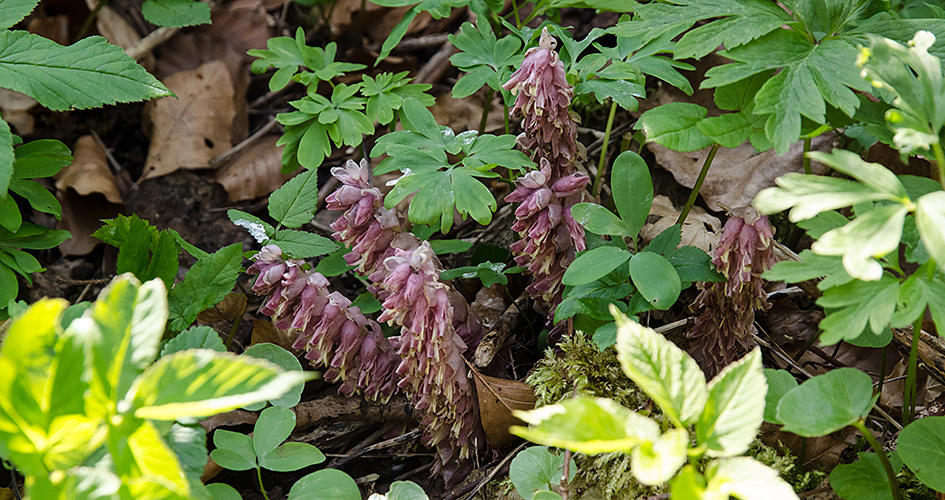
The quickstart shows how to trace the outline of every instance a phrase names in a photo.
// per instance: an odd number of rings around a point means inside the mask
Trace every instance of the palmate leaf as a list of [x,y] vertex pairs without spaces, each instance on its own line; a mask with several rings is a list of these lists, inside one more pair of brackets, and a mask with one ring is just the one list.
[[19,31],[0,31],[0,86],[24,93],[35,99],[43,106],[54,111],[62,111],[70,109],[85,109],[102,105],[145,100],[175,95],[139,65],[119,47],[109,44],[104,38],[97,36],[84,38],[72,45],[65,47],[41,36]]
[[468,22],[463,24],[458,35],[449,35],[449,39],[461,52],[450,57],[450,63],[467,73],[455,84],[452,94],[454,98],[466,97],[479,90],[484,84],[488,84],[493,90],[501,91],[502,77],[511,75],[510,69],[519,66],[524,58],[520,52],[521,40],[513,35],[509,35],[497,40],[489,22],[479,23],[475,26]]
[[194,0],[147,0],[142,6],[142,14],[147,21],[160,26],[171,27],[180,27],[209,24],[211,20],[209,4]]
[[[857,341],[858,336],[879,336],[892,319],[899,294],[899,281],[887,275],[876,281],[864,281],[856,280],[844,285],[827,289],[817,303],[825,308],[834,309],[820,324],[822,331],[820,341],[826,345],[832,345],[842,340],[853,341],[858,345],[863,344],[863,340]],[[865,332],[868,323],[871,333]]]
[[379,73],[375,79],[365,74],[362,81],[361,93],[367,98],[366,107],[366,115],[371,120],[383,124],[391,123],[394,119],[394,112],[401,109],[404,99],[412,97],[425,106],[432,106],[436,100],[426,92],[433,87],[429,84],[409,84],[408,71],[395,74],[389,73]]
[[412,193],[417,192],[408,210],[408,216],[411,222],[423,224],[438,224],[442,233],[448,232],[452,225],[454,208],[465,218],[469,214],[480,224],[487,225],[491,220],[493,211],[497,209],[497,203],[488,188],[476,177],[496,177],[492,172],[480,172],[469,168],[453,167],[444,171],[430,170],[406,174],[398,179],[394,187],[385,199],[385,205],[391,208]]

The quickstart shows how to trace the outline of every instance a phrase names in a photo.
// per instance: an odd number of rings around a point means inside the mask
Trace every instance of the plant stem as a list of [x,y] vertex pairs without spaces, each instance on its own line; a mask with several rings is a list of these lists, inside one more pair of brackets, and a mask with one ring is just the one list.
[[505,134],[510,134],[510,117],[509,108],[507,103],[505,103],[505,99],[503,97],[504,117],[504,130]]
[[907,425],[913,420],[914,416],[916,400],[916,385],[917,355],[918,345],[920,337],[922,324],[925,314],[924,308],[922,313],[917,317],[913,325],[913,335],[907,371],[907,376],[904,389],[903,412],[903,426]]
[[103,8],[107,5],[109,0],[100,0],[93,9],[83,22],[78,31],[75,42],[84,37],[90,27],[92,23]]
[[512,0],[512,5],[516,23],[516,27],[520,29],[522,28],[522,24],[520,16],[518,7],[517,2],[516,0]]
[[867,428],[861,419],[851,424],[861,432],[874,450],[881,462],[886,473],[894,500],[903,500],[898,484],[896,473],[893,469],[889,460],[881,445]]
[[[225,347],[226,346],[228,350],[237,332],[243,316],[247,310],[245,305],[242,310],[239,314],[234,320],[229,334],[225,343]],[[242,286],[240,283],[240,289]]]
[[603,179],[606,173],[605,168],[610,136],[615,116],[617,104],[612,98],[612,103],[608,118],[602,143],[600,156],[598,164],[598,172],[593,185],[592,191],[599,204],[600,200],[600,191]]
[[879,380],[877,386],[877,394],[882,394],[883,389],[885,381],[885,374],[887,358],[886,348],[881,348],[881,361],[879,375]]
[[[261,469],[262,468],[257,465],[256,470],[257,470],[257,474],[260,490],[265,500],[269,500],[269,498],[263,485],[261,474]],[[898,499],[896,500],[900,500],[902,499]]]
[[810,158],[807,155],[811,150],[812,139],[809,137],[804,139],[804,153],[802,157],[803,166],[805,174],[812,175],[812,171]]
[[684,223],[695,202],[708,171],[720,146],[718,143],[714,143],[706,158],[701,171],[684,208],[676,222],[676,224],[681,225]]
[[945,188],[945,154],[943,154],[943,149],[939,143],[933,143],[932,148],[935,156],[936,166],[938,173],[938,179],[944,190]]
[[571,459],[571,450],[565,448],[564,459],[563,474],[560,481],[560,493],[563,500],[568,500],[569,496],[569,477],[570,475],[569,466]]
[[487,119],[492,106],[492,102],[495,94],[495,90],[490,87],[487,93],[479,126],[479,133],[481,134],[485,133],[486,123],[487,125]]

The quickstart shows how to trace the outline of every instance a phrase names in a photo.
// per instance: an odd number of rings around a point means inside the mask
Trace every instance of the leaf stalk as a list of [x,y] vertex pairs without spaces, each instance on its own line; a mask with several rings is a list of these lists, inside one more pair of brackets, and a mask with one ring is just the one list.
[[880,444],[872,434],[866,427],[862,419],[851,424],[861,432],[874,450],[881,462],[886,473],[894,500],[903,500],[901,492],[899,488],[896,474],[885,452]]
[[709,169],[713,161],[720,146],[720,144],[714,143],[704,163],[697,180],[692,190],[684,208],[676,222],[676,224],[681,225],[684,223],[692,208],[700,191]]

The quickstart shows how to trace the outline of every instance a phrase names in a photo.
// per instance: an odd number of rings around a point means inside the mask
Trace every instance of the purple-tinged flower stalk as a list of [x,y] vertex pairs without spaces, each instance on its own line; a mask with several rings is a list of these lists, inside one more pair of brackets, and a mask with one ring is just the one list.
[[303,261],[285,260],[278,245],[266,245],[257,255],[247,274],[259,275],[252,289],[259,295],[272,294],[260,310],[264,314],[271,316],[275,327],[297,333],[293,348],[307,351],[306,357],[312,365],[328,367],[323,377],[330,382],[342,382],[338,392],[348,395],[361,392],[369,399],[386,402],[397,389],[398,378],[394,370],[400,362],[393,345],[384,337],[379,325],[363,315],[359,308],[352,306],[350,301],[338,292],[328,293],[328,280],[320,273],[302,270]]
[[467,346],[454,327],[455,311],[451,301],[452,289],[439,279],[440,271],[429,243],[424,241],[411,250],[395,249],[394,255],[384,260],[382,268],[372,278],[384,278],[378,285],[384,291],[383,312],[378,320],[402,327],[398,350],[402,360],[396,371],[402,378],[399,384],[411,397],[414,408],[426,412],[421,424],[424,430],[424,443],[437,449],[433,472],[440,472],[449,486],[461,480],[471,468],[473,454],[486,448],[485,437],[481,427],[475,388],[469,378],[463,356]]
[[564,271],[573,260],[575,251],[584,250],[584,229],[571,217],[571,207],[583,200],[583,191],[589,182],[588,176],[576,171],[575,162],[578,151],[576,139],[576,125],[568,113],[574,90],[566,79],[565,70],[555,51],[556,41],[544,28],[537,48],[528,49],[522,65],[503,87],[517,96],[511,112],[522,114],[524,132],[518,139],[519,144],[539,165],[539,170],[531,172],[518,181],[516,189],[506,197],[506,201],[523,203],[516,211],[516,221],[512,227],[523,238],[512,245],[518,265],[528,268],[535,278],[528,289],[531,295],[552,308],[560,302],[563,289],[561,281]]
[[690,351],[699,362],[707,375],[711,376],[755,346],[750,336],[757,331],[754,326],[755,312],[772,307],[767,300],[761,275],[775,264],[772,248],[773,229],[766,216],[760,214],[752,208],[747,208],[742,216],[732,216],[724,226],[720,244],[712,251],[713,263],[728,281],[707,284],[691,307],[696,316],[692,330],[686,335],[693,339]]

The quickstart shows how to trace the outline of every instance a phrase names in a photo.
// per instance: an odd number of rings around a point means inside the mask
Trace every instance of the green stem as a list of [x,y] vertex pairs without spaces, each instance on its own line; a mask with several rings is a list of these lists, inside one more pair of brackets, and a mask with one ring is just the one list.
[[916,398],[916,385],[917,357],[918,345],[920,337],[922,324],[925,314],[924,308],[922,313],[917,317],[913,325],[913,335],[908,364],[906,380],[904,390],[903,413],[903,426],[909,425],[914,417]]
[[492,106],[492,102],[495,94],[495,90],[490,87],[487,93],[479,126],[479,133],[484,135],[487,122],[487,119]]
[[695,185],[692,190],[685,206],[676,223],[676,224],[681,225],[684,223],[695,202],[710,167],[720,146],[718,143],[715,143],[707,156]]
[[874,450],[881,462],[886,473],[894,500],[903,500],[898,484],[897,477],[885,452],[880,444],[866,427],[861,419],[851,424],[861,432]]
[[512,0],[513,11],[514,13],[516,24],[517,29],[521,29],[523,25],[522,24],[520,16],[518,7],[517,2],[516,0]]
[[505,134],[510,134],[510,117],[509,106],[505,103],[505,99],[503,97],[504,117],[504,130]]
[[261,469],[262,468],[257,465],[256,469],[257,471],[257,476],[259,484],[260,490],[265,500],[269,500],[269,498],[263,485],[261,473]]
[[808,137],[804,139],[803,167],[806,175],[812,175],[811,161],[807,154],[811,152],[811,146],[812,138]]
[[887,358],[886,348],[881,348],[881,361],[879,375],[879,380],[877,386],[877,394],[882,394],[883,389],[885,381],[885,374]]
[[602,184],[602,180],[606,174],[605,167],[610,137],[617,107],[617,102],[612,100],[612,105],[609,114],[602,143],[598,166],[598,172],[592,188],[593,193],[598,202],[600,201],[600,191]]
[[83,23],[79,29],[75,40],[77,41],[85,36],[93,21],[104,7],[108,4],[108,0],[100,0],[93,9],[83,22]]
[[945,154],[943,154],[943,149],[939,143],[933,143],[932,148],[935,156],[936,166],[938,174],[939,182],[945,190]]

